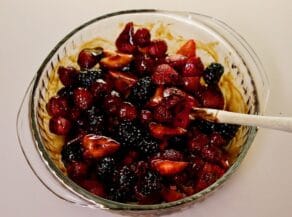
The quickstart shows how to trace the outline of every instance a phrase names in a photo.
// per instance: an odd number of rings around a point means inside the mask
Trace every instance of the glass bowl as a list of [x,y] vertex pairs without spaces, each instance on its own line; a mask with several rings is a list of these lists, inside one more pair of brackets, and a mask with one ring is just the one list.
[[[258,57],[244,39],[230,27],[215,18],[191,12],[179,12],[155,10],[132,10],[113,13],[98,17],[85,23],[71,32],[61,40],[49,54],[40,67],[35,77],[32,81],[25,95],[18,115],[17,128],[19,141],[23,152],[31,168],[42,183],[57,196],[65,200],[82,206],[103,208],[122,213],[158,214],[180,209],[200,200],[223,184],[236,170],[244,158],[256,135],[257,127],[241,127],[239,132],[230,144],[230,149],[234,149],[234,159],[229,169],[223,176],[210,186],[200,192],[177,201],[153,205],[146,205],[128,204],[110,201],[92,194],[76,184],[67,177],[60,158],[61,145],[55,143],[54,136],[48,131],[48,116],[45,106],[50,96],[54,95],[59,87],[56,72],[60,62],[64,63],[64,58],[70,56],[74,59],[83,44],[97,37],[102,38],[103,46],[112,48],[117,34],[121,31],[122,25],[130,21],[143,26],[150,26],[159,38],[167,38],[170,49],[185,39],[194,38],[197,42],[202,42],[201,47],[207,44],[212,47],[210,51],[212,58],[224,65],[225,69],[233,79],[233,83],[237,88],[242,97],[240,101],[233,100],[233,105],[229,109],[238,112],[243,112],[253,114],[263,114],[267,102],[269,91],[268,79]],[[201,51],[203,62],[211,61],[208,56]],[[232,91],[224,92],[224,97],[230,98],[234,95]],[[168,31],[159,31],[162,27]]]

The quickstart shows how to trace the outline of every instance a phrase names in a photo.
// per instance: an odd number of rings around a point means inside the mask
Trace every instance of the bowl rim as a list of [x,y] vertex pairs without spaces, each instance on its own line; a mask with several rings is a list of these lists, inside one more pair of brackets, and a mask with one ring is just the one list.
[[[36,111],[34,111],[35,105],[34,98],[41,75],[48,62],[62,45],[73,35],[87,26],[100,20],[115,16],[126,14],[145,13],[155,13],[168,14],[183,15],[190,14],[214,20],[227,27],[244,42],[247,47],[246,49],[253,54],[253,59],[254,57],[259,64],[258,66],[263,73],[264,71],[263,67],[258,57],[254,51],[242,36],[241,36],[229,26],[216,18],[206,15],[194,12],[190,12],[149,9],[136,9],[132,10],[124,10],[106,14],[92,19],[84,23],[70,32],[61,40],[55,46],[44,60],[38,70],[35,79],[29,102],[29,115],[31,130],[35,146],[42,160],[46,165],[46,167],[53,176],[55,178],[68,189],[75,194],[88,202],[90,202],[97,206],[104,209],[123,210],[153,210],[164,209],[196,201],[216,189],[226,181],[236,170],[246,155],[253,141],[258,129],[257,127],[249,127],[249,133],[250,135],[245,142],[241,151],[233,165],[225,172],[223,176],[214,183],[201,191],[179,200],[172,202],[149,205],[142,205],[123,203],[110,200],[94,195],[78,185],[60,171],[60,170],[51,159],[44,145],[43,145],[41,136],[39,132],[38,127]],[[265,82],[270,83],[267,76],[265,73],[261,76],[265,76]]]

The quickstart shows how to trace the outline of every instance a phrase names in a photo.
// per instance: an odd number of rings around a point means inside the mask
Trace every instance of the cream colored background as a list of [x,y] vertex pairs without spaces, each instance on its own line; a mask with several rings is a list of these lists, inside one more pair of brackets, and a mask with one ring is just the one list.
[[[201,13],[216,17],[224,21],[238,31],[253,47],[262,61],[271,80],[271,94],[267,114],[282,115],[292,115],[292,24],[292,2],[288,0],[246,0],[242,1],[228,0],[213,1],[209,0],[200,1],[192,0],[125,0],[121,1],[113,0],[86,0],[82,1],[72,0],[50,0],[46,1],[36,0],[19,1],[15,0],[0,0],[0,147],[0,216],[7,217],[38,217],[42,216],[61,217],[117,216],[104,211],[78,207],[58,199],[44,187],[33,174],[26,162],[20,150],[17,140],[15,127],[16,115],[21,100],[28,85],[34,74],[47,54],[63,36],[77,26],[92,18],[106,13],[133,8],[157,8],[175,10],[187,10]],[[180,213],[176,213],[170,216],[237,217],[288,217],[292,216],[292,134],[262,129],[259,133],[246,158],[236,174],[218,191],[202,203],[196,205],[192,208]]]

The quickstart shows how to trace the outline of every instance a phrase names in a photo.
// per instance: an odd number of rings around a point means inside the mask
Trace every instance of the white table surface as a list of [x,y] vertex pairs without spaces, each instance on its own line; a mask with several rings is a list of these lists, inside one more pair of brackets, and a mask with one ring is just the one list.
[[[121,1],[109,0],[102,1],[54,0],[43,1],[39,0],[32,1],[0,0],[0,121],[0,217],[35,217],[46,216],[61,217],[117,216],[108,212],[75,206],[57,198],[44,187],[33,174],[25,161],[18,144],[15,125],[17,112],[20,102],[29,83],[38,68],[48,53],[63,36],[77,26],[94,17],[110,12],[134,8],[155,8],[193,11],[217,17],[233,27],[248,41],[258,54],[264,65],[271,82],[271,94],[267,110],[267,114],[292,116],[292,8],[292,2],[288,0],[247,0],[243,1],[227,0],[213,1],[179,0],[125,0]],[[171,216],[187,216],[262,217],[288,217],[292,215],[292,134],[262,129],[258,134],[247,156],[237,172],[222,188],[206,200],[183,212],[172,214]]]

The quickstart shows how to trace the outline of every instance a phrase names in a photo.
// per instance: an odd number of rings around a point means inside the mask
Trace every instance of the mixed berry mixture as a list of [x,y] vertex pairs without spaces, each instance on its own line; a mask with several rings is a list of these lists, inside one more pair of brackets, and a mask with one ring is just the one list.
[[196,44],[195,40],[189,40],[173,54],[167,54],[168,47],[166,41],[159,39],[152,39],[149,30],[145,28],[134,30],[134,24],[129,22],[114,42],[118,51],[105,50],[101,47],[83,49],[78,56],[79,69],[69,66],[60,66],[58,70],[59,79],[64,86],[58,92],[47,104],[47,110],[51,118],[49,124],[50,131],[55,134],[64,136],[65,142],[61,152],[62,159],[69,177],[82,187],[96,195],[112,200],[122,202],[136,202],[140,204],[151,204],[175,201],[198,192],[212,184],[225,173],[229,166],[226,146],[234,136],[239,127],[232,125],[211,123],[204,120],[190,120],[189,115],[193,107],[203,107],[223,109],[224,105],[224,99],[218,83],[224,71],[223,65],[214,62],[205,67],[196,52]]

